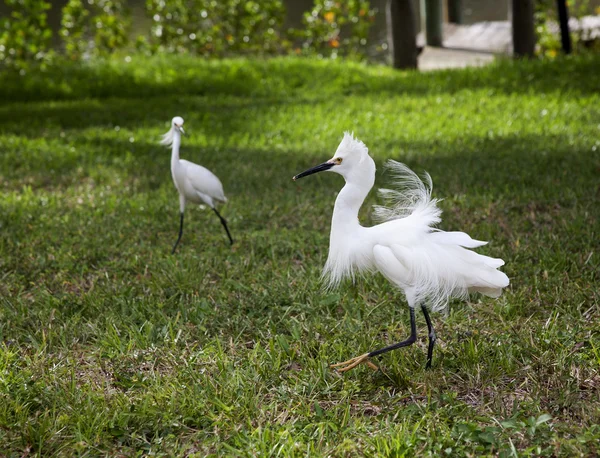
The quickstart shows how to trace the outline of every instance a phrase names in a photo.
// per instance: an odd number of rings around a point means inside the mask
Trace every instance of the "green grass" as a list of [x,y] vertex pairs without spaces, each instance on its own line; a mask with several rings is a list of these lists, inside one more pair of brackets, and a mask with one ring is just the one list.
[[[600,452],[599,209],[600,139],[600,59],[591,57],[544,62],[502,62],[489,68],[419,74],[353,64],[293,59],[207,62],[188,59],[144,59],[134,56],[131,65],[112,61],[16,77],[0,74],[0,94],[10,102],[0,106],[0,455],[134,455],[136,451],[160,455],[233,456],[483,456],[594,456]],[[511,286],[498,301],[474,296],[469,303],[454,302],[447,316],[433,315],[439,340],[432,370],[425,370],[425,323],[419,315],[419,344],[380,357],[381,373],[360,367],[342,376],[327,365],[405,338],[409,331],[408,311],[402,296],[378,275],[326,292],[318,279],[326,257],[332,205],[343,179],[327,174],[292,183],[292,175],[332,155],[344,130],[353,130],[368,146],[378,165],[390,157],[433,175],[435,197],[443,197],[444,229],[468,231],[475,238],[493,241],[480,251],[505,259]],[[187,120],[182,156],[207,166],[221,178],[230,201],[223,209],[237,242],[232,249],[213,213],[189,206],[184,237],[176,257],[169,254],[177,233],[178,202],[169,171],[170,152],[156,143],[176,114]],[[371,224],[368,204],[361,211],[363,224]],[[378,171],[377,185],[390,185],[386,176]]]

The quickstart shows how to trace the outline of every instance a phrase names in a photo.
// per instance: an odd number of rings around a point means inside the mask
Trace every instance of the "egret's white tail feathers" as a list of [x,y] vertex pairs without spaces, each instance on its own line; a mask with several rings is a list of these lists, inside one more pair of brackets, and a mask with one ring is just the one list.
[[471,276],[468,288],[468,292],[478,292],[492,298],[498,298],[502,293],[503,289],[509,285],[509,279],[505,273],[496,269],[504,264],[504,260],[493,258],[473,253],[480,257],[485,267],[481,267]]
[[492,298],[497,298],[501,296],[503,289],[504,288],[494,288],[478,287],[474,287],[469,289],[470,294],[471,293],[480,293]]
[[378,266],[385,276],[407,292],[410,296],[412,305],[424,304],[434,311],[442,310],[446,307],[450,298],[467,299],[469,292],[478,292],[491,297],[498,297],[509,282],[508,276],[496,269],[505,263],[501,260],[482,255],[456,244],[440,243],[443,237],[439,237],[443,232],[426,233],[422,243],[416,246],[391,245],[384,250],[378,247],[379,253],[375,253]]
[[467,248],[475,248],[483,246],[487,244],[488,242],[473,239],[467,234],[463,232],[454,231],[450,232],[438,231],[431,234],[432,239],[434,239],[437,243],[449,245],[458,245]]
[[432,183],[430,175],[426,173],[422,179],[404,164],[389,159],[384,167],[391,172],[396,184],[396,189],[379,189],[380,196],[384,199],[385,205],[374,205],[374,217],[379,223],[418,214],[422,221],[428,225],[433,225],[439,223],[441,219],[441,211],[437,206],[438,199],[431,199]]
[[174,129],[172,128],[166,133],[161,136],[161,139],[160,144],[163,145],[170,147],[172,145],[174,136]]

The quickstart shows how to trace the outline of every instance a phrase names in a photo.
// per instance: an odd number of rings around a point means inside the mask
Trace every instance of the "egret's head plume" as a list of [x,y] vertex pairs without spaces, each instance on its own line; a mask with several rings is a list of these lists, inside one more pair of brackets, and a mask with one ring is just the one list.
[[375,166],[374,162],[368,154],[368,149],[364,143],[354,137],[353,133],[345,132],[343,138],[336,151],[333,158],[319,165],[297,175],[293,178],[294,180],[322,171],[330,171],[335,172],[343,176],[346,180],[354,178],[366,183],[370,181],[374,180]]
[[349,132],[344,132],[343,138],[339,145],[333,158],[334,160],[338,157],[344,159],[351,158],[358,162],[362,162],[363,159],[368,156],[368,149],[363,142],[354,137],[354,134]]
[[369,155],[367,146],[361,141],[354,137],[353,133],[345,132],[343,137],[335,153],[329,162],[335,165],[329,170],[343,176],[347,182],[352,181],[363,183],[371,182],[374,178],[375,168],[374,162]]
[[162,135],[161,143],[162,145],[171,146],[173,142],[174,135],[177,133],[185,133],[183,129],[183,125],[184,121],[182,117],[177,116],[172,119],[171,128],[168,132]]

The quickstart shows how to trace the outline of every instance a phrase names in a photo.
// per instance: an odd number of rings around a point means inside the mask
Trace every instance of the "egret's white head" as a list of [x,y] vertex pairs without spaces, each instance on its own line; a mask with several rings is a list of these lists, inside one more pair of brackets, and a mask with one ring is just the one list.
[[173,143],[173,139],[175,135],[181,133],[185,133],[183,127],[184,121],[182,117],[177,116],[172,119],[171,128],[169,131],[162,136],[161,144],[169,146]]
[[328,171],[337,173],[341,175],[348,181],[354,178],[362,179],[367,176],[374,176],[375,168],[374,162],[368,153],[368,149],[364,143],[354,137],[352,133],[345,132],[342,140],[335,153],[331,159],[323,163],[305,171],[293,177],[294,180],[322,171]]
[[184,132],[183,130],[183,126],[184,122],[183,118],[179,116],[177,116],[172,119],[172,128],[175,129],[180,130],[178,131]]

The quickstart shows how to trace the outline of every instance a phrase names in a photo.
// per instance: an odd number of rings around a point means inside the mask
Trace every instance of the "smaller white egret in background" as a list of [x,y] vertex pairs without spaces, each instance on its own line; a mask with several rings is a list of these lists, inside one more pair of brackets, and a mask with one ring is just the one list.
[[180,226],[178,238],[173,247],[172,254],[174,254],[183,234],[184,214],[186,200],[198,204],[206,204],[214,211],[224,228],[231,244],[234,244],[226,222],[215,207],[216,203],[223,203],[227,202],[221,181],[209,169],[179,158],[179,150],[181,142],[181,136],[184,132],[183,127],[184,119],[178,116],[172,119],[172,125],[170,130],[162,136],[161,144],[172,147],[171,170],[174,183],[179,193],[180,199]]
[[354,277],[357,272],[378,271],[405,293],[410,313],[411,333],[409,338],[394,345],[370,352],[332,366],[343,372],[351,369],[363,362],[374,369],[378,368],[368,359],[392,350],[414,344],[417,336],[414,308],[420,306],[428,327],[429,336],[427,368],[431,367],[433,351],[436,338],[428,310],[437,311],[445,308],[451,297],[467,298],[470,292],[479,292],[491,297],[498,297],[509,283],[508,277],[497,269],[504,264],[503,260],[478,254],[470,250],[488,243],[473,239],[465,232],[446,232],[432,227],[441,221],[437,200],[431,198],[432,183],[429,174],[422,180],[405,165],[391,160],[387,164],[398,180],[399,190],[379,190],[389,205],[375,207],[375,216],[383,223],[370,227],[361,226],[358,219],[359,209],[374,184],[376,167],[365,144],[346,132],[333,158],[293,177],[294,180],[322,171],[336,172],[344,177],[346,184],[336,198],[332,220],[329,253],[324,270],[331,285],[336,285],[345,277]]

